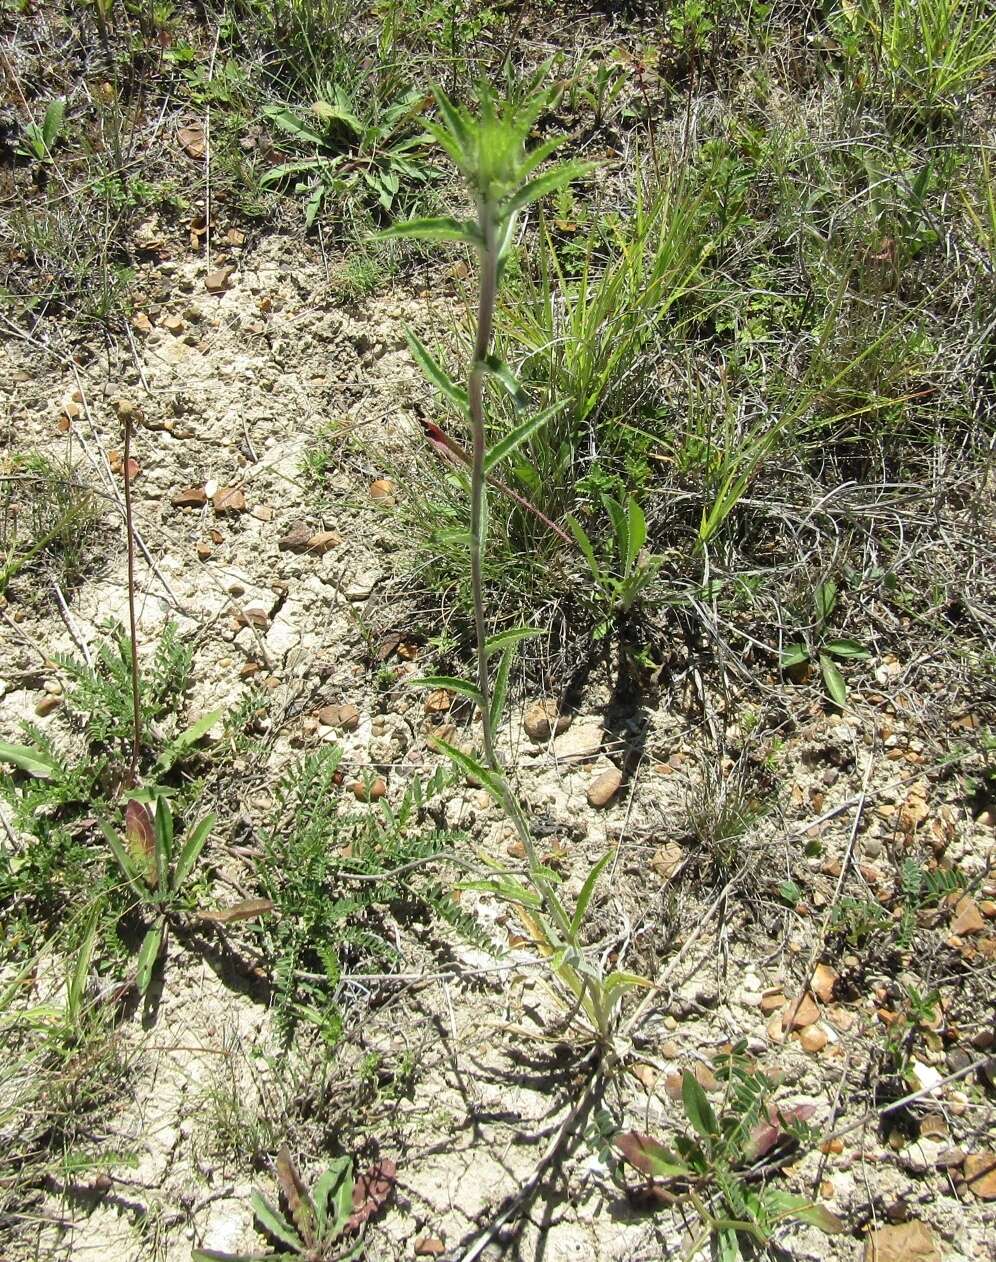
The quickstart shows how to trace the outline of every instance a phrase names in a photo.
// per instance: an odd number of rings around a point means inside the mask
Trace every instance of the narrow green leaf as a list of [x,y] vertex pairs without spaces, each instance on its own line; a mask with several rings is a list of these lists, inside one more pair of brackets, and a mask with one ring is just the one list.
[[179,892],[194,866],[210,833],[215,821],[215,813],[209,813],[198,822],[191,831],[180,853],[173,876],[172,883],[173,892]]
[[503,217],[511,217],[530,204],[580,178],[594,169],[592,163],[568,162],[557,166],[548,171],[529,180],[501,204],[500,210]]
[[868,659],[871,655],[861,644],[852,639],[844,638],[825,642],[822,646],[824,652],[843,659]]
[[443,753],[460,770],[467,776],[477,780],[499,805],[505,806],[506,796],[503,786],[498,777],[480,762],[444,741],[434,738],[430,740],[433,747]]
[[602,984],[607,994],[612,994],[615,990],[648,989],[652,987],[652,983],[639,975],[616,969],[605,977]]
[[157,761],[156,767],[163,771],[169,770],[181,755],[196,744],[223,716],[223,710],[215,710],[203,715],[172,740]]
[[821,654],[819,659],[821,671],[828,695],[839,706],[843,708],[846,703],[847,690],[845,681],[839,669],[829,656]]
[[521,905],[532,910],[540,910],[544,904],[542,898],[511,878],[496,878],[459,882],[456,888],[490,893],[504,900]]
[[91,963],[96,943],[100,909],[99,907],[93,911],[70,978],[67,990],[67,1015],[74,1024],[79,1021]]
[[62,99],[56,99],[51,102],[46,110],[42,128],[42,137],[46,150],[50,151],[56,139],[61,128],[66,107],[66,102]]
[[266,1232],[282,1243],[302,1254],[306,1251],[304,1243],[283,1216],[258,1192],[253,1192],[248,1199],[255,1215]]
[[352,1191],[351,1162],[351,1158],[344,1157],[334,1160],[313,1186],[311,1194],[317,1220],[319,1238],[324,1238],[330,1229],[333,1237],[339,1233],[347,1220],[351,1211]]
[[589,564],[589,568],[596,585],[600,587],[604,587],[604,573],[595,556],[593,548],[589,538],[581,525],[574,516],[569,514],[566,519],[569,527],[582,553]]
[[468,697],[480,706],[482,702],[480,691],[473,683],[454,677],[440,675],[416,678],[407,681],[408,686],[435,689],[445,689]]
[[263,107],[263,114],[279,128],[299,139],[305,140],[319,148],[323,143],[323,137],[306,124],[290,110],[285,107],[269,105]]
[[821,624],[827,621],[836,606],[837,600],[837,584],[832,580],[827,580],[816,587],[814,594],[814,604],[818,620]]
[[615,537],[616,551],[619,562],[625,575],[626,560],[629,554],[629,529],[627,516],[622,504],[613,497],[604,493],[601,498],[604,507],[612,522]]
[[39,778],[52,779],[59,769],[57,761],[42,751],[32,747],[13,745],[0,741],[0,762],[9,762],[22,771]]
[[479,228],[470,221],[461,221],[448,217],[436,217],[401,221],[377,233],[379,239],[406,238],[415,237],[427,240],[448,241],[460,241],[476,246],[481,244],[482,240]]
[[487,357],[486,363],[489,373],[499,381],[514,401],[517,407],[521,408],[527,400],[527,396],[508,364],[497,355],[492,354]]
[[634,496],[630,496],[627,501],[628,530],[627,534],[628,542],[628,548],[624,568],[624,575],[628,577],[632,573],[647,539],[647,526],[645,514]]
[[541,629],[525,627],[516,627],[497,633],[486,641],[485,648],[485,653],[489,656],[501,651],[508,645],[515,644],[526,639],[539,637],[546,633]]
[[156,803],[154,817],[155,839],[155,856],[159,890],[166,892],[169,888],[169,873],[172,860],[173,832],[173,816],[166,798],[159,798]]
[[510,669],[515,650],[515,645],[511,644],[506,646],[502,653],[492,690],[489,716],[492,730],[496,729],[499,724],[504,708],[507,692]]
[[599,877],[614,854],[610,851],[593,865],[580,891],[570,925],[570,932],[572,936],[576,935],[584,921],[584,917],[593,894]]
[[498,464],[526,442],[535,433],[568,405],[565,400],[546,408],[517,426],[507,434],[487,452],[485,459],[485,469],[488,473]]
[[361,135],[363,130],[362,125],[355,115],[351,113],[346,109],[325,100],[318,100],[313,103],[312,108],[313,113],[324,122],[339,122],[343,124],[357,136]]
[[410,352],[427,380],[461,409],[465,412],[469,406],[467,390],[457,385],[412,331],[406,327],[404,331]]
[[693,1128],[701,1138],[708,1140],[718,1137],[720,1132],[716,1117],[702,1087],[691,1071],[685,1070],[682,1075],[682,1099],[686,1115]]
[[137,896],[144,900],[148,894],[148,890],[140,880],[140,873],[113,827],[102,817],[98,821],[113,854],[127,882]]
[[164,922],[160,920],[146,933],[138,954],[136,976],[136,985],[139,995],[144,997],[148,990],[162,946],[164,931]]

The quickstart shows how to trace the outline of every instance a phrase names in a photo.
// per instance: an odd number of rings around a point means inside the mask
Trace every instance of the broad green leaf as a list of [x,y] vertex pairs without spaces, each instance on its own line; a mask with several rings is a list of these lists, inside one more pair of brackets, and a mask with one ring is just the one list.
[[46,110],[42,128],[42,139],[46,150],[51,150],[61,128],[67,103],[62,99],[56,99],[51,102]]
[[867,659],[872,655],[861,644],[852,639],[844,638],[825,642],[822,646],[823,651],[841,659]]
[[682,1100],[685,1112],[692,1127],[700,1137],[706,1140],[717,1138],[721,1133],[715,1115],[702,1087],[691,1071],[685,1070],[682,1075]]
[[318,1223],[320,1237],[324,1237],[330,1229],[333,1236],[341,1230],[351,1213],[353,1184],[351,1173],[352,1163],[350,1158],[342,1157],[334,1160],[312,1188],[312,1198]]
[[324,182],[318,182],[311,192],[305,206],[305,228],[308,232],[312,227],[323,205],[328,191]]
[[407,327],[404,332],[410,352],[427,380],[462,410],[466,411],[469,405],[467,391],[463,388],[457,385],[413,332]]
[[267,1232],[282,1243],[302,1254],[306,1251],[304,1243],[283,1216],[258,1192],[254,1192],[249,1196],[250,1204],[258,1220]]
[[844,1230],[844,1225],[840,1219],[824,1207],[813,1203],[805,1198],[768,1186],[763,1191],[763,1204],[770,1215],[775,1218],[790,1218],[809,1223],[827,1234],[836,1234]]
[[215,822],[215,814],[209,813],[192,829],[180,853],[173,876],[172,883],[173,892],[179,892],[197,860]]
[[689,1167],[678,1159],[672,1151],[648,1135],[634,1131],[617,1134],[612,1141],[612,1145],[631,1166],[650,1177],[665,1178],[685,1176],[689,1173]]
[[164,922],[160,919],[145,935],[138,954],[136,974],[136,985],[139,995],[144,997],[151,982],[155,966],[161,950],[164,932]]
[[546,633],[541,629],[525,627],[516,627],[497,633],[486,641],[485,648],[485,653],[489,656],[501,651],[506,647],[526,639],[539,637]]
[[485,469],[488,473],[498,464],[526,442],[535,433],[566,407],[566,400],[550,406],[518,425],[488,451],[485,457]]
[[403,221],[390,226],[376,235],[382,239],[417,237],[426,240],[449,241],[460,241],[476,246],[483,244],[479,228],[472,221],[459,221],[450,217],[435,217]]
[[261,187],[269,187],[291,176],[318,171],[324,164],[322,160],[316,159],[306,159],[278,165],[270,168],[260,176],[259,183]]
[[787,646],[781,653],[780,664],[783,669],[798,666],[810,660],[810,654],[808,649],[803,643],[794,643]]
[[445,689],[468,697],[480,706],[482,702],[480,691],[473,683],[454,677],[440,675],[415,678],[407,681],[408,686],[433,689]]
[[819,659],[821,671],[828,695],[839,707],[845,707],[847,693],[845,681],[839,669],[829,656],[821,654]]
[[363,131],[362,123],[349,110],[325,100],[318,100],[313,103],[312,108],[314,114],[324,122],[341,122],[358,137]]
[[0,741],[0,762],[11,763],[19,769],[38,778],[51,779],[59,770],[58,764],[54,758],[40,750],[32,747],[13,745]]
[[570,931],[572,936],[577,934],[584,921],[584,917],[593,894],[599,877],[606,866],[613,856],[613,852],[609,851],[593,865],[579,893],[573,916],[571,920]]
[[604,979],[603,984],[605,991],[609,994],[618,989],[649,989],[653,984],[641,976],[623,971],[617,970],[608,974]]

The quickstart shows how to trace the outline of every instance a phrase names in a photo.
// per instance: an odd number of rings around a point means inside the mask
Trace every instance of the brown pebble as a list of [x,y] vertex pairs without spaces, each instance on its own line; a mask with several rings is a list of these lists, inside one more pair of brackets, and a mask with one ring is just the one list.
[[177,491],[171,498],[171,504],[175,507],[190,507],[194,508],[201,507],[206,503],[207,496],[203,486],[192,486]]
[[620,789],[622,782],[622,774],[618,768],[612,767],[594,778],[589,785],[587,791],[587,800],[590,806],[597,809],[607,806],[612,800]]
[[807,1053],[814,1054],[822,1050],[828,1042],[828,1037],[826,1033],[820,1026],[814,1024],[806,1027],[801,1031],[799,1040],[802,1047]]
[[215,494],[212,501],[215,513],[219,515],[240,513],[246,510],[246,500],[243,491],[237,487],[221,487]]
[[369,496],[371,500],[389,506],[395,504],[395,485],[391,480],[384,478],[373,480],[369,488]]
[[208,560],[213,554],[213,550],[210,544],[203,542],[199,542],[196,546],[196,552],[200,560]]
[[807,991],[791,1001],[782,1016],[783,1027],[787,1030],[799,1030],[813,1024],[819,1019],[820,1011],[811,993]]
[[341,537],[334,532],[325,530],[317,532],[310,537],[307,544],[307,553],[322,556],[342,543]]
[[44,717],[51,713],[61,705],[62,701],[61,697],[53,695],[46,695],[36,704],[35,709],[36,716]]
[[547,741],[553,734],[562,734],[570,727],[572,719],[571,714],[561,713],[559,705],[552,697],[532,702],[526,709],[523,718],[523,727],[528,737],[535,742]]
[[777,991],[769,992],[762,995],[759,1006],[763,1013],[769,1015],[778,1011],[783,1007],[786,1001],[783,992],[779,990]]

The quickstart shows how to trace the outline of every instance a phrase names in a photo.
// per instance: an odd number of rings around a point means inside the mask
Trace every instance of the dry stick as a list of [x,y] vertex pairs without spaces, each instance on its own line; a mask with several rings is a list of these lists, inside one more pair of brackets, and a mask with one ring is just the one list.
[[64,623],[72,639],[79,649],[87,666],[92,667],[93,663],[91,654],[86,641],[72,617],[63,594],[58,584],[53,581],[52,588]]
[[132,749],[128,780],[131,786],[137,785],[142,728],[137,641],[135,570],[135,550],[133,524],[130,457],[131,445],[131,416],[127,411],[123,417],[124,429],[124,454],[123,459],[125,518],[127,542],[127,578],[130,645],[132,707],[133,715]]

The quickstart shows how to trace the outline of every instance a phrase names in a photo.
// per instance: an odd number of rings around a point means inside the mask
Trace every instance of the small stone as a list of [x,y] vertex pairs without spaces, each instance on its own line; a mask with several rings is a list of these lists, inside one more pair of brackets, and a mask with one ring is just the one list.
[[352,791],[357,800],[363,802],[370,802],[382,799],[387,793],[386,783],[382,777],[378,777],[368,784],[363,781],[355,781],[352,786]]
[[237,487],[219,487],[212,499],[214,510],[217,515],[237,514],[246,511],[246,500],[243,491]]
[[312,529],[303,522],[297,522],[292,525],[287,534],[278,541],[278,550],[287,551],[294,553],[302,553],[307,550],[313,534]]
[[556,758],[563,760],[586,761],[595,758],[601,748],[604,734],[601,719],[589,718],[574,724],[571,728],[555,738],[553,748]]
[[392,506],[396,501],[394,484],[390,479],[382,478],[374,480],[370,485],[369,490],[370,499],[385,506]]
[[661,1058],[668,1060],[675,1060],[679,1058],[681,1054],[680,1046],[673,1040],[666,1040],[660,1045],[659,1052]]
[[234,266],[229,265],[214,269],[205,276],[204,281],[206,290],[212,294],[221,294],[228,288],[235,270]]
[[865,1243],[864,1262],[942,1262],[942,1255],[932,1229],[926,1224],[918,1220],[884,1226],[871,1232]]
[[322,556],[342,543],[341,537],[334,532],[325,530],[315,533],[308,540],[306,550],[309,554]]
[[996,1152],[985,1152],[970,1155],[965,1158],[963,1169],[967,1188],[978,1198],[984,1200],[996,1200]]
[[685,859],[685,852],[679,844],[674,842],[669,842],[657,849],[652,856],[648,866],[655,874],[665,880],[671,880],[680,869]]
[[668,1075],[665,1081],[665,1090],[667,1094],[672,1100],[679,1101],[682,1099],[682,1075],[675,1072]]
[[163,321],[163,328],[175,337],[179,337],[185,328],[184,321],[179,316],[169,315]]
[[196,551],[198,556],[202,561],[208,559],[212,556],[213,552],[212,546],[209,543],[201,541],[196,546]]
[[838,978],[837,972],[829,966],[821,963],[815,967],[811,981],[811,989],[820,1001],[825,1004],[830,1003],[833,997],[834,987]]
[[442,714],[448,712],[454,699],[454,694],[445,688],[440,688],[429,693],[424,702],[424,706],[426,714]]
[[250,514],[256,519],[263,522],[269,522],[273,520],[274,514],[274,509],[270,505],[261,504],[253,507]]
[[551,698],[533,701],[526,709],[523,718],[523,727],[526,734],[533,742],[541,743],[549,739],[551,735],[565,732],[570,727],[572,715],[561,713],[558,703]]
[[58,708],[62,704],[61,697],[55,695],[47,694],[40,699],[35,707],[35,712],[37,716],[44,717],[48,715]]
[[958,902],[954,910],[955,917],[951,925],[951,932],[960,937],[966,937],[985,931],[985,923],[973,898],[969,895],[964,895]]
[[360,713],[357,707],[351,703],[346,703],[339,706],[338,722],[337,725],[343,730],[349,732],[355,731],[359,727]]
[[811,993],[807,991],[791,1002],[782,1017],[783,1029],[788,1030],[801,1030],[807,1026],[812,1025],[819,1020],[820,1010]]
[[769,1015],[779,1011],[784,1005],[786,1001],[784,994],[780,989],[772,991],[766,992],[762,995],[759,1006],[763,1014]]
[[770,1041],[777,1044],[782,1044],[785,1040],[785,1035],[780,1014],[776,1013],[769,1020],[766,1027],[766,1033]]
[[819,1025],[813,1024],[805,1027],[800,1033],[799,1041],[804,1051],[810,1054],[815,1054],[823,1050],[828,1041],[828,1035]]
[[622,782],[622,774],[618,768],[612,767],[594,778],[589,785],[587,791],[587,801],[594,808],[601,808],[608,805],[620,789]]
[[948,1134],[948,1127],[942,1115],[938,1114],[926,1114],[919,1122],[919,1133],[922,1138],[937,1139],[946,1138]]
[[693,1072],[694,1076],[705,1091],[712,1093],[720,1090],[720,1084],[715,1074],[710,1067],[701,1062],[697,1062],[694,1067]]
[[140,336],[147,336],[151,333],[153,326],[149,316],[144,312],[139,311],[133,316],[131,321],[131,325]]
[[414,1242],[414,1255],[420,1257],[438,1257],[446,1251],[446,1247],[441,1238],[434,1236],[423,1236]]

